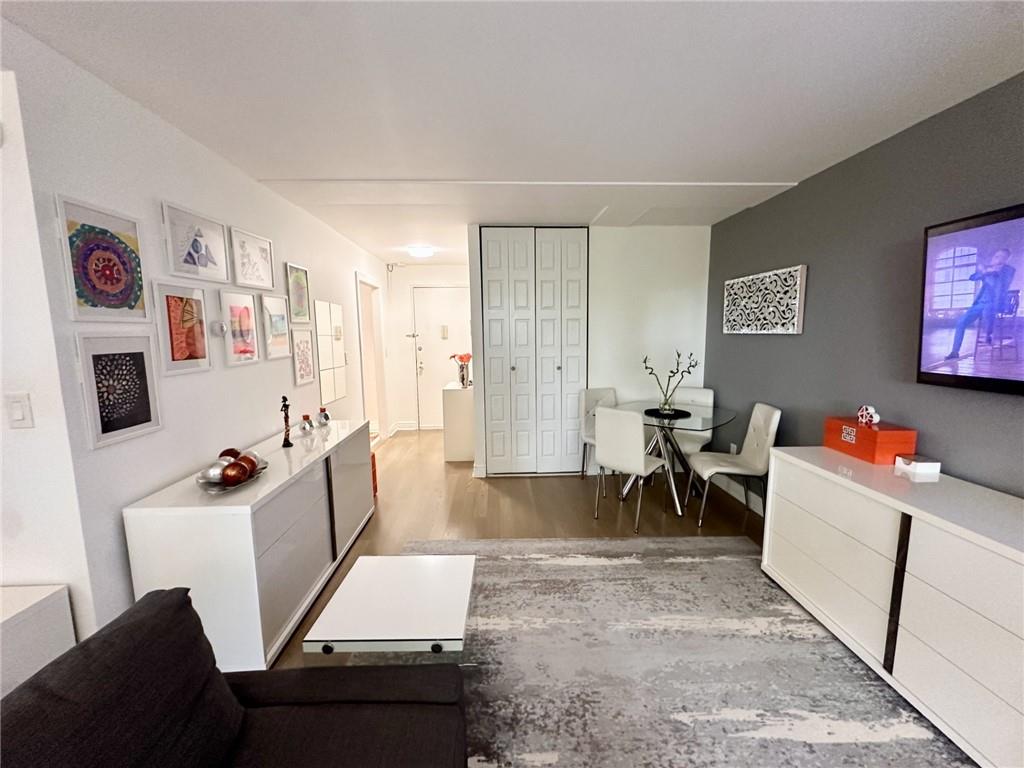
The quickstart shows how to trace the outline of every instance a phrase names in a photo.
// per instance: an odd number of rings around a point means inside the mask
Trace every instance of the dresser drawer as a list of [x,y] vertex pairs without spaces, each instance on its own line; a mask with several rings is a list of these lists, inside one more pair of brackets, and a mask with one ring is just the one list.
[[901,629],[898,635],[893,677],[994,766],[1007,767],[1024,765],[1024,717],[1005,702],[905,629]]
[[326,475],[323,462],[319,462],[303,472],[291,485],[264,504],[254,509],[253,516],[253,531],[254,547],[258,558],[293,525],[299,516],[318,500],[326,498],[327,492]]
[[1020,637],[1024,637],[1024,566],[916,518],[911,528],[906,571]]
[[774,492],[891,560],[895,560],[899,531],[900,513],[895,509],[845,487],[834,481],[784,461],[777,461],[775,465]]
[[768,564],[794,588],[800,592],[813,606],[862,646],[866,652],[880,662],[883,658],[887,632],[888,614],[835,575],[816,562],[777,531],[773,531],[769,541]]
[[891,600],[894,563],[856,540],[780,496],[776,494],[771,521],[772,531],[780,533],[792,544],[863,595],[883,611],[888,612]]
[[[909,630],[919,639],[1016,709],[1024,714],[1024,640],[1006,630],[907,573],[905,577],[900,616],[900,627]],[[898,655],[895,663],[900,664]]]
[[264,649],[269,649],[280,632],[308,594],[316,581],[332,561],[332,556],[328,502],[325,496],[305,509],[293,525],[257,560],[256,568],[261,624]]

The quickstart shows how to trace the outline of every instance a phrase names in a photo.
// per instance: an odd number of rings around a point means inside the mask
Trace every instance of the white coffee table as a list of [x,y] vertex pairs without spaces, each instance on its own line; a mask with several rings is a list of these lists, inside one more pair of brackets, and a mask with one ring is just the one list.
[[303,641],[303,651],[312,653],[355,652],[373,652],[462,651],[464,644],[466,623],[475,559],[472,555],[408,555],[404,556],[360,556]]

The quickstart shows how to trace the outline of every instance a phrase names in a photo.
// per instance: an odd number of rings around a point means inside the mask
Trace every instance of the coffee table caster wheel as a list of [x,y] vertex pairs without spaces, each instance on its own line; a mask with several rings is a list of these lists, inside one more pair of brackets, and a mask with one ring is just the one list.
[[325,643],[321,649],[323,654],[328,655],[332,654],[334,651],[333,645]]
[[443,652],[443,646],[439,643],[433,643],[431,646],[431,651],[436,654]]

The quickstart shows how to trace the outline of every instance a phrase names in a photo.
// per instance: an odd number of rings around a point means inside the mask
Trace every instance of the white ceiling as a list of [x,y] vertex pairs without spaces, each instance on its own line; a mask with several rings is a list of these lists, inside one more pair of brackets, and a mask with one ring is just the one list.
[[435,260],[465,261],[467,223],[712,224],[1024,69],[1024,4],[1015,2],[596,3],[7,2],[2,14],[387,261],[405,260],[401,246],[425,242],[442,248]]

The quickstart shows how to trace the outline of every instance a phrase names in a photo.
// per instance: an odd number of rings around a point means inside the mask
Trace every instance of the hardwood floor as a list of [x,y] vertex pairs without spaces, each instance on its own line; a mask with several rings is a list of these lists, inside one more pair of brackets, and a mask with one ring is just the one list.
[[[602,500],[599,520],[592,519],[596,478],[580,476],[472,478],[472,463],[444,463],[441,431],[401,432],[377,449],[378,493],[376,511],[279,656],[273,668],[285,668],[344,661],[338,656],[311,655],[304,661],[301,641],[359,555],[398,554],[408,541],[439,539],[633,537],[636,491],[621,505],[615,497],[619,482],[609,477],[607,498]],[[653,488],[645,488],[640,524],[641,536],[748,536],[760,545],[763,531],[762,519],[717,487],[711,491],[702,529],[695,524],[700,499],[691,498],[684,518],[664,512],[665,481],[657,479]],[[685,490],[685,478],[676,477],[680,494]]]

